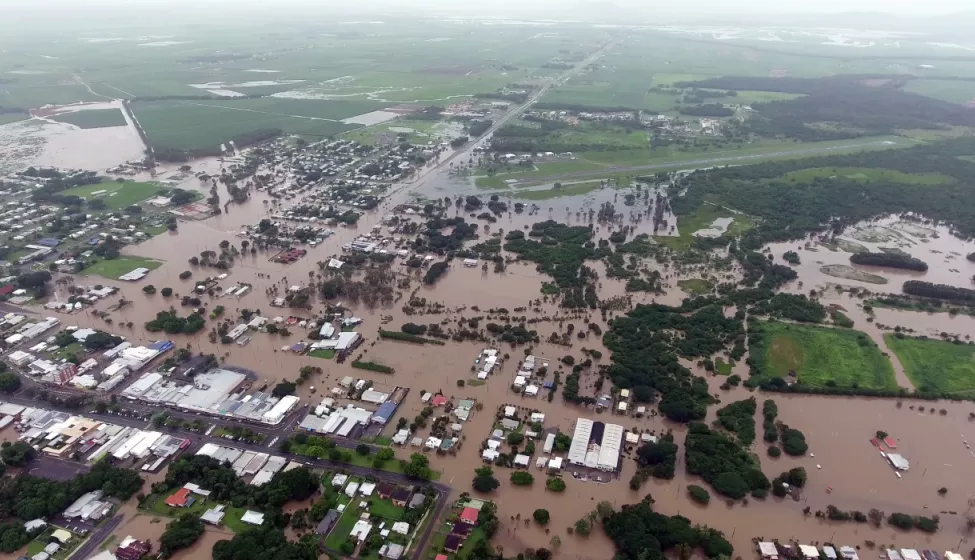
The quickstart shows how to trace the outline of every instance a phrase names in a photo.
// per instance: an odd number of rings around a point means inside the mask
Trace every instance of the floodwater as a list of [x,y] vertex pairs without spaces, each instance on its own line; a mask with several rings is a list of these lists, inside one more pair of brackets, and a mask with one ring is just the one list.
[[[686,498],[686,485],[701,482],[685,475],[682,449],[679,456],[675,481],[649,481],[636,493],[627,484],[636,469],[632,448],[626,451],[619,479],[605,484],[575,480],[568,474],[565,495],[545,491],[543,475],[532,467],[537,479],[532,488],[517,488],[509,483],[507,469],[495,467],[502,485],[495,495],[503,525],[495,541],[508,554],[530,547],[548,547],[553,534],[562,539],[561,558],[608,558],[613,546],[598,529],[588,538],[568,535],[565,530],[604,499],[619,507],[652,494],[661,513],[680,514],[724,531],[741,555],[746,555],[755,537],[860,545],[868,541],[905,547],[968,550],[964,519],[975,499],[968,474],[975,456],[964,443],[975,431],[968,415],[975,410],[973,403],[940,403],[854,398],[771,395],[778,402],[781,420],[805,432],[811,454],[802,458],[768,458],[761,440],[753,446],[770,478],[794,466],[805,466],[810,479],[800,501],[773,499],[728,505],[717,497],[705,508]],[[607,328],[599,313],[560,310],[540,298],[542,278],[533,265],[513,264],[502,274],[456,265],[433,287],[423,286],[415,276],[394,305],[372,309],[346,302],[365,321],[359,329],[367,340],[355,355],[396,368],[392,376],[352,368],[348,365],[293,354],[280,349],[303,338],[297,330],[290,338],[258,333],[247,346],[211,344],[206,336],[175,336],[176,344],[223,357],[227,364],[245,366],[262,374],[264,383],[295,379],[302,365],[319,365],[325,372],[299,388],[299,397],[314,402],[346,374],[371,380],[382,389],[403,385],[412,389],[397,416],[412,418],[421,410],[420,391],[440,391],[454,399],[475,398],[481,407],[463,427],[463,442],[452,456],[431,455],[431,464],[457,493],[469,491],[474,469],[481,466],[480,444],[490,434],[498,407],[510,404],[546,413],[546,424],[570,433],[577,416],[598,417],[593,411],[512,393],[509,384],[526,347],[500,347],[510,359],[485,385],[457,387],[457,380],[470,381],[473,361],[483,345],[449,342],[444,346],[422,346],[376,339],[379,327],[397,330],[404,322],[441,323],[454,328],[460,318],[483,317],[481,325],[493,319],[489,308],[529,308],[512,314],[528,316],[543,341],[530,350],[557,370],[562,355],[580,357],[582,347],[603,351],[602,364],[610,358],[599,337],[572,338],[569,347],[543,342],[552,334],[593,322]],[[90,277],[75,277],[77,285],[116,284],[133,304],[113,313],[111,327],[88,311],[61,317],[64,324],[108,328],[139,342],[157,338],[143,329],[144,322],[179,299],[143,295],[141,286],[171,287],[179,294],[189,293],[197,279],[222,272],[195,268],[192,280],[180,281],[179,273],[190,268],[187,259],[226,240],[239,245],[236,232],[270,214],[276,204],[257,191],[250,200],[206,221],[180,223],[179,232],[163,234],[124,252],[166,261],[143,282],[132,285]],[[380,208],[365,214],[357,226],[342,229],[293,265],[274,264],[265,252],[239,257],[221,287],[247,281],[254,288],[242,298],[203,298],[207,306],[225,305],[228,319],[244,308],[259,309],[264,316],[314,315],[270,307],[269,301],[289,287],[319,280],[319,265],[359,233],[365,233],[395,206],[417,194],[430,198],[459,194],[449,189],[461,182],[431,168],[427,174],[397,187]],[[645,206],[625,207],[617,190],[604,189],[582,196],[540,201],[538,214],[505,214],[495,224],[481,225],[482,239],[547,219],[586,225],[585,213],[613,201],[622,223],[647,232],[652,225]],[[885,286],[866,285],[871,289],[900,290],[896,279],[919,278],[965,286],[975,269],[963,256],[972,249],[939,230],[921,240],[914,229],[901,248],[927,261],[932,269],[920,276],[887,270],[873,271],[893,279]],[[922,332],[947,330],[975,335],[975,319],[879,309],[872,324],[854,298],[828,290],[823,302],[840,304],[861,329],[882,345],[882,332],[876,324],[908,326]],[[941,531],[934,535],[820,520],[802,515],[802,509],[823,510],[830,504],[844,510],[903,512],[915,515],[941,515]],[[834,284],[857,285],[819,274],[820,265],[848,263],[848,254],[796,243],[772,245],[776,259],[788,248],[800,251],[799,280],[786,288],[800,293]],[[898,450],[911,461],[911,470],[898,479],[868,441],[877,430],[884,430],[899,442]],[[626,294],[622,281],[607,279],[602,263],[589,263],[601,276],[601,297],[632,296],[632,302],[678,303],[685,294],[674,287],[664,295]],[[671,428],[683,448],[684,428],[655,417],[639,419],[602,413],[598,419],[659,434]],[[163,527],[145,515],[129,519],[117,532],[157,538]],[[402,309],[414,289],[417,297],[443,304],[445,311],[427,315],[409,315]],[[680,278],[700,276],[702,267],[651,265],[661,271],[670,287]],[[725,403],[750,396],[744,388],[721,392],[722,378],[710,378],[709,384]],[[196,558],[224,536],[209,530],[203,540],[179,558]],[[548,532],[524,521],[537,508],[548,508],[552,518]],[[594,394],[595,373],[584,373],[580,382],[583,394]],[[194,170],[219,171],[218,159],[194,163]],[[184,188],[206,189],[192,176],[181,183]],[[603,237],[617,226],[600,225],[598,236]],[[746,376],[747,367],[739,363],[735,372]],[[899,383],[907,382],[895,360]],[[103,310],[114,302],[106,300],[96,307]],[[403,449],[396,452],[404,458],[413,450]],[[938,496],[940,486],[948,489],[946,496]],[[132,321],[132,330],[119,324]],[[393,268],[408,278],[406,269]],[[876,242],[888,247],[894,240]]]

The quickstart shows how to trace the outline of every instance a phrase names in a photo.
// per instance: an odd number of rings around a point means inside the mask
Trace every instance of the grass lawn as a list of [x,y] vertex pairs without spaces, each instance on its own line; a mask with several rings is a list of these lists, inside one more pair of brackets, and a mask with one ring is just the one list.
[[479,541],[488,539],[487,538],[486,534],[482,528],[476,527],[471,533],[456,556],[458,559],[467,560],[470,556],[475,546]]
[[41,552],[43,552],[46,545],[43,543],[35,539],[30,541],[27,545],[27,556],[32,557]]
[[149,509],[154,513],[165,516],[172,517],[177,517],[185,513],[190,513],[198,516],[215,505],[202,499],[197,499],[190,507],[182,508],[173,508],[165,504],[165,499],[176,492],[172,492],[164,496],[162,495],[153,495],[148,499],[153,502]]
[[84,269],[84,273],[97,275],[109,279],[116,280],[121,276],[137,268],[145,268],[153,270],[161,266],[162,262],[145,258],[124,256],[117,259],[99,261]]
[[689,249],[695,238],[694,233],[702,229],[709,228],[716,219],[723,218],[734,218],[723,236],[737,236],[752,227],[752,219],[742,214],[737,214],[721,207],[709,204],[705,204],[692,214],[685,216],[678,216],[677,225],[678,236],[657,236],[656,240],[669,248],[680,251]]
[[723,375],[730,375],[733,370],[733,365],[722,358],[719,357],[714,359],[715,370],[718,374]]
[[110,210],[119,210],[137,203],[153,196],[164,188],[159,185],[152,183],[126,181],[121,183],[116,181],[105,181],[97,184],[80,186],[61,191],[63,195],[84,197],[89,201],[93,199],[92,193],[98,191],[106,191],[93,198],[103,199]]
[[899,338],[891,334],[885,334],[885,340],[888,346],[902,363],[906,374],[918,390],[944,392],[966,397],[975,397],[975,347],[965,344],[959,344],[933,339]]
[[339,550],[343,542],[345,542],[359,517],[360,512],[358,501],[353,505],[349,505],[346,509],[325,540],[325,546],[333,550]]
[[692,279],[688,279],[677,281],[678,286],[687,293],[697,295],[710,293],[713,288],[712,284],[706,280],[697,278]]
[[336,353],[335,349],[317,349],[312,351],[308,355],[312,357],[327,359],[333,359]]
[[74,343],[50,353],[56,359],[66,359],[76,355],[82,354],[84,351],[84,347],[79,343]]
[[381,517],[385,519],[396,521],[401,520],[405,512],[404,508],[394,506],[390,499],[373,499],[370,508],[370,513]]
[[241,519],[247,510],[243,508],[232,507],[228,506],[225,510],[225,515],[223,519],[223,525],[235,533],[239,533],[254,528],[254,526],[242,522]]
[[898,389],[891,363],[865,334],[854,330],[817,327],[774,322],[767,322],[760,325],[764,333],[762,344],[751,346],[751,357],[764,363],[764,370],[771,376],[786,376],[791,371],[795,371],[800,382],[808,386],[822,387],[831,381],[838,387],[854,387],[880,389]]
[[109,109],[85,110],[66,113],[54,116],[52,120],[67,123],[86,129],[126,126],[127,122],[124,117],[120,109]]

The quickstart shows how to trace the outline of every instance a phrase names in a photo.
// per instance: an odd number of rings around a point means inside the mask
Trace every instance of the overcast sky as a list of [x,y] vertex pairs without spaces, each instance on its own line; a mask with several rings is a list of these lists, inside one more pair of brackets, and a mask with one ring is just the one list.
[[498,17],[524,17],[558,19],[619,19],[629,13],[642,18],[665,17],[689,17],[700,19],[712,16],[754,14],[769,18],[808,13],[872,12],[902,15],[936,15],[975,10],[975,0],[738,0],[565,0],[356,0],[352,2],[339,0],[0,0],[0,9],[58,10],[71,12],[94,8],[109,8],[117,12],[147,11],[172,13],[186,7],[200,11],[217,10],[240,13],[257,11],[276,16],[296,14],[296,9],[314,13],[335,12],[367,14],[394,11],[400,13],[478,15]]

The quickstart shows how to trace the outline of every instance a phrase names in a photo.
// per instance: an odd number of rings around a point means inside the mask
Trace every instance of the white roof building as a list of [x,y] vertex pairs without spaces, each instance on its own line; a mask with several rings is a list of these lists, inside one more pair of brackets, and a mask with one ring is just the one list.
[[391,528],[392,532],[397,533],[402,535],[406,535],[409,533],[410,527],[409,523],[403,522],[395,522]]
[[592,433],[593,423],[591,420],[584,418],[578,418],[576,424],[567,458],[570,464],[579,465],[584,465],[589,442]]
[[355,538],[360,541],[365,541],[373,527],[368,521],[359,519],[350,532],[349,536]]
[[241,519],[242,522],[245,523],[258,526],[262,525],[264,521],[264,513],[256,512],[251,510],[247,510],[244,514]]
[[622,426],[615,424],[607,424],[606,423],[598,457],[597,465],[600,470],[612,472],[618,468],[621,449],[625,430]]
[[529,465],[530,457],[527,455],[521,454],[517,454],[513,461],[515,466],[522,466],[526,467]]

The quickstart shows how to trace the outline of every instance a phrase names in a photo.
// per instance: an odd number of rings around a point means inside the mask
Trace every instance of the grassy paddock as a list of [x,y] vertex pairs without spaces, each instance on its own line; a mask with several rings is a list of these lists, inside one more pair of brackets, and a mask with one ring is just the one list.
[[830,381],[838,387],[853,387],[879,389],[897,389],[897,385],[891,363],[865,334],[852,330],[817,327],[774,322],[766,322],[759,327],[764,331],[763,343],[758,347],[752,345],[751,357],[764,363],[764,370],[771,376],[786,376],[792,371],[796,372],[800,382],[811,387],[825,387]]
[[680,251],[689,249],[695,238],[694,232],[709,228],[715,220],[722,218],[734,218],[723,237],[737,236],[751,228],[753,224],[752,220],[748,217],[714,205],[703,205],[692,214],[678,217],[677,226],[678,236],[656,236],[658,242],[672,249]]
[[975,397],[975,347],[965,344],[959,344],[933,339],[900,338],[891,334],[885,334],[885,341],[903,365],[906,374],[918,390],[951,393],[970,398]]
[[954,182],[951,177],[938,173],[906,173],[894,170],[877,168],[809,168],[785,174],[781,179],[799,183],[806,183],[818,179],[842,178],[862,182],[869,182],[882,181],[920,185],[934,185]]
[[695,295],[706,294],[710,293],[713,288],[712,284],[706,280],[698,278],[689,279],[681,280],[677,282],[678,286],[687,293]]

